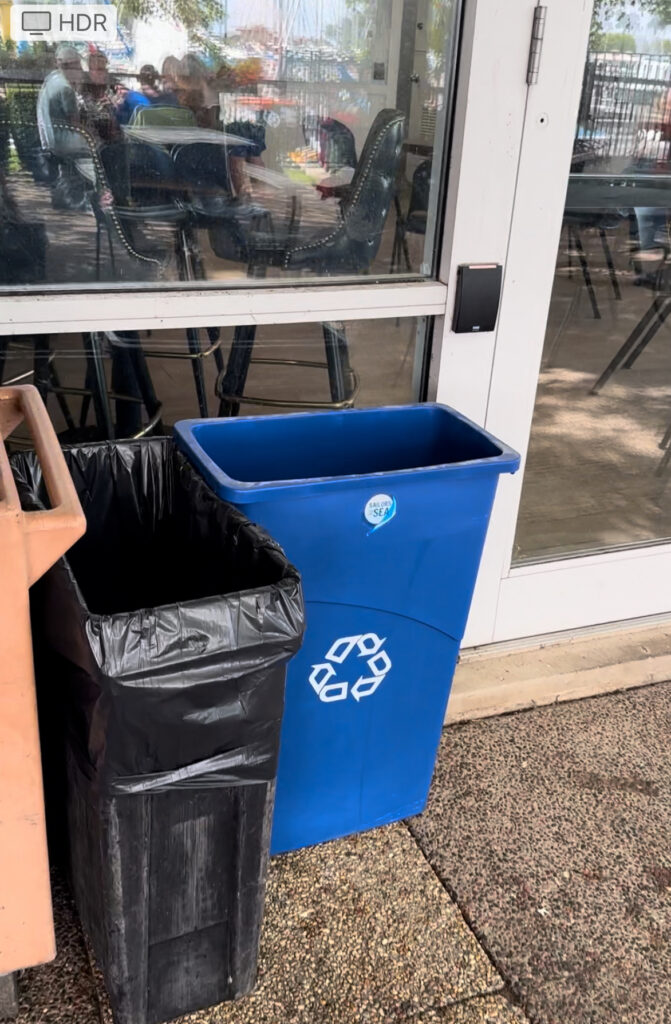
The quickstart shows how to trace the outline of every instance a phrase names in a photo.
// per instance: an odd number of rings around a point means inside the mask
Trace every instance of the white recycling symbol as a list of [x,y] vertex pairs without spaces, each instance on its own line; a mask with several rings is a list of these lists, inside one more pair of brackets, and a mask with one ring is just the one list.
[[[392,667],[391,659],[382,648],[385,641],[372,632],[360,635],[340,638],[334,642],[325,656],[324,662],[312,666],[309,682],[323,703],[347,699],[349,694],[358,702],[364,697],[371,696],[379,687]],[[332,681],[337,674],[334,664],[342,666],[356,647],[358,651],[357,658],[366,658],[368,675],[361,674],[351,687],[349,681]]]

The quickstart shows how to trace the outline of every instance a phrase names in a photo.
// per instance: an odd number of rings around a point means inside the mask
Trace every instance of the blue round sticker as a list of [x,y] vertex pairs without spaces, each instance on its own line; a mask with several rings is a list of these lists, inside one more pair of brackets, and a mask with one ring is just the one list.
[[396,514],[397,508],[396,499],[389,495],[381,493],[375,495],[369,499],[364,508],[364,518],[372,527],[369,534],[374,532],[392,520]]

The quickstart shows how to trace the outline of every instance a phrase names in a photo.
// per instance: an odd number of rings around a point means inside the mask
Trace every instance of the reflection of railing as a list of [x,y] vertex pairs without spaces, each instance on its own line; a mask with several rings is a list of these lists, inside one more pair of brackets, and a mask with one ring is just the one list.
[[654,125],[665,119],[671,129],[671,55],[590,52],[587,57],[579,112],[576,153],[582,152],[586,161],[615,157],[634,158],[638,156],[665,157],[661,150],[666,145],[655,132]]

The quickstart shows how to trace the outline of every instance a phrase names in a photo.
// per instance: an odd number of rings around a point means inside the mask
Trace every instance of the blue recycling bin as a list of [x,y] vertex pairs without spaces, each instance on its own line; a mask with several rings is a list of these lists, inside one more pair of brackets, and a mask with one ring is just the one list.
[[175,426],[176,440],[216,493],[241,509],[275,538],[302,574],[308,624],[303,647],[289,665],[279,761],[271,852],[280,853],[388,823],[421,812],[426,802],[460,641],[463,635],[499,474],[517,470],[520,456],[448,406],[425,404],[402,407],[182,421]]

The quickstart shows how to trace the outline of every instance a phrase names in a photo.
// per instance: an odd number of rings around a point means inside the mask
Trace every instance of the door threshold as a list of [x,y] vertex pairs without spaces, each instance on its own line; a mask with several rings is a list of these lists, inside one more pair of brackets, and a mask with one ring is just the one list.
[[557,702],[583,698],[671,679],[671,617],[667,614],[552,635],[464,650],[455,674],[446,719],[447,724],[483,717],[488,717]]

